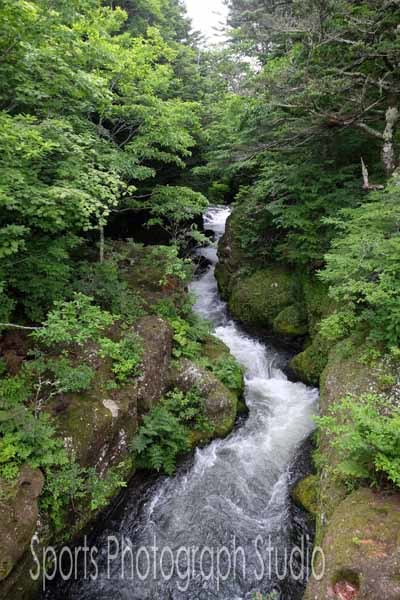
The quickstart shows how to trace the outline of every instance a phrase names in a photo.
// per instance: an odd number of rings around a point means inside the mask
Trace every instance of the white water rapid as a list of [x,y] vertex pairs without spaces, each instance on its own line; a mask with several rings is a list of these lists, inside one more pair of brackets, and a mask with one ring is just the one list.
[[[253,600],[257,591],[273,599],[296,600],[302,596],[303,583],[279,576],[287,566],[287,556],[293,546],[293,529],[288,488],[289,466],[299,446],[312,432],[318,397],[317,391],[299,383],[290,382],[280,368],[282,357],[277,351],[248,335],[230,318],[225,304],[219,297],[214,272],[217,256],[215,245],[197,251],[211,262],[209,268],[190,286],[197,299],[194,310],[214,324],[215,335],[224,342],[245,369],[245,397],[250,415],[225,439],[214,441],[205,448],[197,449],[192,463],[181,466],[176,476],[157,478],[135,509],[130,506],[129,493],[118,522],[109,523],[95,542],[99,547],[99,575],[95,582],[81,577],[78,582],[63,589],[62,594],[47,597],[75,600]],[[136,572],[131,579],[131,566],[128,558],[124,578],[121,577],[121,558],[107,560],[107,536],[115,536],[121,546],[124,538],[135,556],[142,547],[139,563],[142,575],[146,574],[147,563],[146,548],[150,556],[150,573],[142,582]],[[223,207],[209,208],[204,218],[205,228],[213,232],[215,241],[223,234],[229,210]],[[164,548],[164,574],[159,567],[160,552]],[[168,579],[170,567],[176,558],[178,567]],[[199,549],[195,557],[188,553],[192,547]],[[159,550],[155,561],[154,541]],[[236,555],[236,570],[232,567]],[[115,552],[116,542],[110,546]]]

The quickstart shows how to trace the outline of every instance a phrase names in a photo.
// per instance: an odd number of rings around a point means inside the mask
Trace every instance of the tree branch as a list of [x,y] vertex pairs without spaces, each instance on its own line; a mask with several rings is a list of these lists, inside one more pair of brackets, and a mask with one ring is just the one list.
[[0,323],[0,329],[2,328],[4,329],[15,328],[23,330],[39,330],[43,328],[43,327],[35,326],[37,327],[29,326],[24,326],[16,324],[8,323]]

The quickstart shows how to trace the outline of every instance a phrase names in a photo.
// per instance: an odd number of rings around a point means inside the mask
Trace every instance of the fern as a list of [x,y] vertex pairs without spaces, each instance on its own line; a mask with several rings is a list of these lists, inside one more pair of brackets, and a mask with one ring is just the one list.
[[320,427],[330,435],[330,443],[338,454],[340,461],[337,467],[337,472],[350,487],[355,483],[364,481],[375,486],[383,485],[389,481],[397,487],[400,487],[400,408],[391,406],[389,402],[384,397],[372,394],[368,394],[357,398],[349,396],[342,400],[330,415],[316,419]]
[[171,391],[163,401],[144,417],[143,422],[131,445],[137,456],[137,461],[140,467],[162,471],[170,475],[175,471],[177,457],[189,449],[189,431],[195,429],[202,431],[212,431],[212,425],[205,416],[203,400],[197,389],[194,388],[185,394],[178,390]]

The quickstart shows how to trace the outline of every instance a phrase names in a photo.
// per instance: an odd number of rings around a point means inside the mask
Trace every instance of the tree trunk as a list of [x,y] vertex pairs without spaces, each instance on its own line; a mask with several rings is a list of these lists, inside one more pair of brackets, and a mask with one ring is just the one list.
[[390,177],[396,169],[396,160],[394,144],[394,135],[397,123],[400,117],[399,109],[395,106],[390,106],[386,113],[386,126],[383,135],[384,142],[382,152],[382,159],[385,171],[387,176]]
[[104,232],[104,226],[100,226],[99,228],[100,234],[100,241],[99,258],[99,262],[102,263],[104,262],[104,247],[105,243]]

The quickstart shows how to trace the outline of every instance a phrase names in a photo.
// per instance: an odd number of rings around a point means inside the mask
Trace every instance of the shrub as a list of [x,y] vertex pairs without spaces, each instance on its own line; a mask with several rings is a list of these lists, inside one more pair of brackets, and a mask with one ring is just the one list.
[[11,295],[16,297],[26,316],[33,321],[38,322],[42,320],[55,302],[60,301],[71,295],[71,281],[74,267],[71,258],[71,253],[80,243],[79,238],[73,235],[60,235],[55,239],[50,236],[43,236],[38,239],[34,238],[28,241],[26,249],[18,255],[18,268],[13,268],[13,263],[9,264],[7,276],[9,289],[13,291]]
[[129,289],[127,282],[121,279],[119,269],[115,260],[108,260],[101,263],[90,263],[86,262],[81,264],[75,284],[77,291],[87,296],[92,297],[101,308],[121,317],[126,322],[132,323],[145,314],[143,307],[141,298],[133,290]]
[[138,376],[143,353],[143,348],[141,338],[133,332],[129,332],[121,340],[117,342],[107,338],[100,339],[100,353],[102,357],[108,357],[112,359],[112,369],[118,383],[124,383],[130,377]]
[[75,293],[72,301],[60,302],[56,302],[54,308],[49,313],[42,329],[35,331],[31,336],[37,341],[46,347],[50,347],[57,344],[75,344],[82,346],[89,340],[97,341],[102,331],[113,324],[115,318],[109,313],[101,309],[93,304],[93,299],[80,293]]
[[46,468],[65,465],[68,461],[68,457],[64,448],[62,440],[56,437],[56,431],[49,415],[45,413],[41,413],[36,405],[31,409],[26,405],[31,396],[32,388],[30,381],[20,376],[0,380],[0,476],[6,479],[14,479],[17,475],[21,466],[26,463],[33,468]]
[[110,497],[114,495],[119,489],[126,487],[127,484],[122,475],[122,471],[126,466],[124,461],[115,467],[110,467],[103,477],[100,477],[94,468],[87,468],[85,486],[87,495],[90,499],[90,506],[91,510],[98,510],[106,506]]
[[179,421],[189,428],[204,432],[208,431],[212,431],[212,426],[205,413],[204,406],[204,402],[200,392],[196,387],[194,387],[186,393],[176,389],[168,393],[164,401],[165,405],[171,413],[177,417]]
[[183,259],[179,257],[179,250],[177,246],[173,245],[171,246],[157,246],[151,249],[146,253],[144,262],[148,261],[151,265],[155,262],[160,265],[162,272],[161,278],[159,284],[163,286],[170,285],[171,283],[171,279],[175,279],[184,283],[187,283],[191,278],[193,271],[192,261],[189,259]]
[[323,431],[329,434],[330,444],[338,453],[340,461],[337,467],[338,474],[351,486],[356,482],[364,481],[375,486],[381,486],[388,480],[400,488],[400,408],[391,406],[387,399],[379,395],[369,394],[358,398],[351,396],[344,398],[331,412],[328,416],[317,418],[317,422]]
[[40,391],[44,391],[44,386],[49,392],[49,396],[62,393],[74,393],[87,390],[90,386],[94,378],[95,373],[93,369],[84,363],[73,365],[65,354],[59,358],[49,358],[39,353],[36,359],[25,363],[23,368],[24,372],[28,375],[37,394],[43,402],[44,398]]
[[184,357],[190,359],[194,359],[200,355],[201,351],[201,345],[200,343],[209,332],[209,327],[207,323],[191,314],[191,321],[179,317],[169,320],[174,332],[173,339],[174,343],[173,354],[175,358],[179,358]]
[[174,245],[178,245],[185,250],[191,240],[198,242],[206,239],[192,222],[201,216],[208,205],[208,200],[200,193],[186,187],[168,186],[157,186],[153,191],[149,208],[150,208],[151,218],[148,222],[149,226],[157,225],[162,227],[169,235]]

